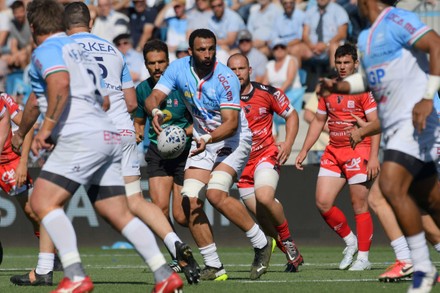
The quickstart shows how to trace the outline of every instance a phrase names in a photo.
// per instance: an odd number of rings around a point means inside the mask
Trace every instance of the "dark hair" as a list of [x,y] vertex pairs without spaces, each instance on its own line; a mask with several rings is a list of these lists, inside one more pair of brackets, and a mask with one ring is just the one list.
[[25,6],[23,1],[19,0],[15,1],[10,5],[10,7],[13,11],[14,10],[20,8],[24,8]]
[[216,38],[213,32],[208,29],[196,29],[190,34],[189,39],[189,47],[192,49],[194,49],[194,42],[196,37],[207,39],[213,39],[214,41],[214,45],[216,45]]
[[28,3],[27,8],[27,16],[29,23],[33,27],[34,31],[34,35],[38,36],[43,35],[51,34],[65,31],[64,16],[64,9],[62,5],[58,1],[54,0],[35,0]]
[[143,54],[145,62],[146,60],[147,53],[156,51],[160,52],[164,52],[166,55],[166,59],[169,60],[169,54],[168,47],[166,43],[162,41],[157,39],[153,39],[145,43],[144,47],[143,48]]
[[381,0],[379,1],[387,5],[392,6],[396,6],[397,4],[400,0]]
[[335,59],[336,59],[343,56],[350,55],[353,59],[353,61],[357,61],[358,60],[357,47],[353,45],[348,43],[338,47],[335,53]]
[[229,62],[232,58],[241,56],[241,57],[245,59],[247,66],[250,67],[250,63],[249,60],[246,55],[245,55],[241,53],[236,53],[232,55],[228,58],[227,62],[228,68],[229,66]]
[[113,39],[113,43],[116,45],[118,45],[118,43],[122,40],[130,40],[128,41],[132,42],[131,35],[127,33],[122,33],[124,34],[120,34]]
[[91,17],[90,16],[90,12],[86,4],[82,2],[72,2],[65,6],[65,12],[64,10],[65,18],[64,16],[65,25],[67,29],[74,27],[88,27],[90,22]]

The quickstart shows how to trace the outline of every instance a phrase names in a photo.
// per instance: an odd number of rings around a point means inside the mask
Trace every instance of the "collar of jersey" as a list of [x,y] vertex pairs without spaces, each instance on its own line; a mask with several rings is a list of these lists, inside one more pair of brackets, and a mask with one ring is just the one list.
[[212,71],[207,75],[201,79],[200,80],[194,69],[193,64],[193,60],[191,57],[191,62],[190,69],[191,73],[194,78],[196,82],[197,88],[197,98],[200,99],[201,99],[202,95],[202,87],[204,83],[210,79],[213,75],[215,70],[218,63],[217,59],[216,61]]

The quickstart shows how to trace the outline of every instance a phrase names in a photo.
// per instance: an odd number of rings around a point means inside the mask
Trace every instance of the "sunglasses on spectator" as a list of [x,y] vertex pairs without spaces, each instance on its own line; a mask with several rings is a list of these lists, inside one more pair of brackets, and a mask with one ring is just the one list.
[[247,42],[251,42],[253,40],[249,39],[242,39],[238,41],[240,42],[239,43]]
[[125,45],[129,44],[129,41],[122,41],[120,42],[119,42],[115,45],[118,46]]
[[282,45],[275,45],[277,46],[273,47],[273,51],[280,49],[286,49],[286,46]]
[[293,5],[296,3],[292,2],[282,2],[283,5]]

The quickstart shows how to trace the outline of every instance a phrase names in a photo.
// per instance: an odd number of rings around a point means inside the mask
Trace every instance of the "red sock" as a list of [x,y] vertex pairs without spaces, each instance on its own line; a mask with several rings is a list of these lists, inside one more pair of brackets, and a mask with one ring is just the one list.
[[39,231],[35,231],[34,234],[39,240],[40,237],[40,232]]
[[359,251],[369,251],[372,242],[373,232],[373,224],[371,216],[369,212],[365,212],[365,213],[355,215],[356,225],[357,234]]
[[334,206],[329,210],[329,211],[323,214],[321,214],[326,223],[342,238],[346,237],[351,231],[350,227],[348,225],[346,218],[344,214],[341,210]]
[[291,234],[290,233],[288,223],[286,219],[281,225],[275,227],[278,233],[281,240],[281,241],[292,240]]

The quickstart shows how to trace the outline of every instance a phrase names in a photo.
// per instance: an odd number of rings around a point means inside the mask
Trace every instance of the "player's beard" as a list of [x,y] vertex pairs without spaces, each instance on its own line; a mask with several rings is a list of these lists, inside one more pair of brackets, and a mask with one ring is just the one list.
[[193,58],[194,60],[194,68],[198,68],[196,69],[200,71],[206,73],[211,72],[214,67],[216,58],[216,55],[215,52],[212,58],[209,62],[207,62],[204,60],[200,60],[197,58]]

